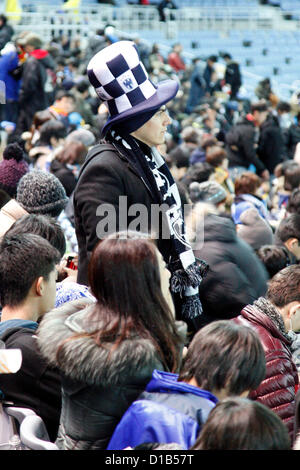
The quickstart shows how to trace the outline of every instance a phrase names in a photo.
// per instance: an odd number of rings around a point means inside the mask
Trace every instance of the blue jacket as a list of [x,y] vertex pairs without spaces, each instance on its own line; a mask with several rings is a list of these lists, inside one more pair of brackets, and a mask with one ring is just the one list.
[[183,382],[177,382],[178,375],[171,373],[154,370],[151,380],[147,386],[145,391],[127,410],[116,428],[108,446],[106,450],[121,450],[128,446],[134,447],[140,444],[149,442],[164,443],[177,443],[184,449],[189,449],[194,443],[200,430],[201,425],[206,421],[209,413],[218,401],[216,397],[209,392]]
[[17,101],[19,96],[20,80],[17,80],[9,73],[17,67],[18,63],[18,56],[17,52],[10,52],[0,56],[0,80],[5,83],[6,93],[6,99],[9,100]]

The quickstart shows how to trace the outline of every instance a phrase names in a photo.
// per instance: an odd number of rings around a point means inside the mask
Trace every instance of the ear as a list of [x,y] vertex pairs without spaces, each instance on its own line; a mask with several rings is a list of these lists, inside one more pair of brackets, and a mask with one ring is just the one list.
[[45,284],[44,279],[41,275],[35,282],[35,291],[36,295],[40,297],[44,295],[45,288]]
[[298,239],[296,238],[292,238],[288,239],[285,243],[285,244],[289,251],[293,252],[294,247],[295,243],[298,245]]
[[291,303],[288,310],[287,314],[288,318],[292,318],[300,308],[300,302],[291,302]]

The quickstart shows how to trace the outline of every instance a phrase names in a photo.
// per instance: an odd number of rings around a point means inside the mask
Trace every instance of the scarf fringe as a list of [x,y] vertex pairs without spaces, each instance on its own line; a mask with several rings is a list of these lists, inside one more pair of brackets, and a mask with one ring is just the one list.
[[203,311],[201,302],[198,294],[187,297],[185,297],[182,306],[182,316],[183,320],[185,319],[189,320],[194,319],[202,315]]
[[207,264],[203,260],[199,260],[191,265],[186,270],[182,269],[178,269],[173,272],[171,277],[170,284],[171,291],[174,293],[180,293],[181,296],[183,292],[187,287],[191,287],[195,288],[199,287],[203,278],[206,274],[209,268]]

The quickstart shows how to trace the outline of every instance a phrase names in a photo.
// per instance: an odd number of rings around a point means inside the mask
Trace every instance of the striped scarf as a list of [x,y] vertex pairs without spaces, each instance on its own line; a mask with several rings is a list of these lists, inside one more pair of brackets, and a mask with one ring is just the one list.
[[180,195],[176,184],[164,159],[155,147],[150,148],[146,145],[129,135],[124,136],[112,129],[106,137],[115,147],[134,167],[153,196],[159,203],[167,206],[168,208],[164,213],[167,224],[169,238],[171,245],[168,267],[171,273],[170,286],[171,292],[180,294],[182,301],[182,319],[194,319],[198,317],[202,314],[202,307],[199,296],[199,286],[208,269],[208,265],[203,260],[195,259],[194,253],[188,240],[186,234]]

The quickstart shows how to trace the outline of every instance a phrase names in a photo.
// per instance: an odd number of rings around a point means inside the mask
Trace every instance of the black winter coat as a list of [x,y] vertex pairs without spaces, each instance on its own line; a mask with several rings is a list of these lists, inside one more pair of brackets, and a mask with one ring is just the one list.
[[72,194],[76,186],[77,179],[71,169],[69,168],[64,164],[55,159],[51,162],[50,169],[51,173],[55,175],[60,181],[64,188],[68,197]]
[[258,156],[270,173],[273,174],[276,166],[284,160],[284,140],[282,132],[279,126],[277,125],[272,117],[269,117],[260,127],[260,133],[258,142],[257,153]]
[[[54,367],[59,367],[62,375],[62,411],[57,444],[61,450],[83,450],[106,449],[115,428],[126,410],[145,388],[151,377],[154,369],[163,370],[163,366],[159,358],[154,345],[150,340],[135,336],[125,339],[115,350],[110,351],[111,345],[107,343],[106,347],[96,345],[94,339],[83,334],[76,339],[69,340],[77,334],[90,331],[87,320],[92,301],[81,300],[67,303],[62,307],[52,311],[44,316],[38,330],[38,341],[43,355]],[[58,364],[56,352],[62,341],[66,341],[63,356]]]
[[296,146],[300,141],[300,125],[292,124],[289,128],[285,134],[285,142],[287,154],[287,157],[291,159],[294,157]]
[[20,369],[17,373],[11,374],[0,374],[0,389],[4,394],[6,400],[13,402],[14,406],[23,407],[31,409],[42,418],[46,426],[49,436],[53,442],[56,438],[59,424],[61,405],[61,382],[59,373],[56,369],[48,364],[40,354],[34,330],[30,328],[16,328],[8,328],[1,336],[1,340],[4,341],[7,349],[21,349],[22,355],[22,364]]
[[228,157],[229,167],[241,166],[248,168],[250,164],[256,165],[255,166],[259,175],[265,168],[265,164],[256,156],[255,141],[255,127],[252,121],[248,120],[247,118],[243,118],[233,126],[225,136],[226,148]]
[[204,243],[199,242],[199,246],[196,245],[194,252],[196,257],[204,257],[209,266],[209,271],[202,281],[199,291],[204,313],[203,318],[203,325],[215,320],[232,318],[237,316],[245,305],[254,301],[260,296],[265,294],[267,287],[266,283],[268,279],[268,275],[263,265],[251,247],[245,242],[237,237],[234,223],[229,219],[212,214],[204,218]]
[[239,66],[239,64],[233,61],[227,65],[225,72],[225,82],[231,86],[231,96],[233,99],[236,95],[239,89],[242,84],[241,76]]
[[19,130],[27,130],[30,128],[34,114],[38,111],[43,110],[48,106],[48,102],[46,93],[44,89],[47,78],[47,71],[42,59],[38,59],[32,56],[30,56],[24,64],[23,68],[21,88],[19,96],[20,112],[19,122],[21,121],[22,128]]
[[14,31],[12,27],[8,24],[4,24],[0,29],[0,50],[4,48],[4,47],[10,40],[14,33]]
[[[78,282],[82,284],[88,284],[88,263],[92,252],[99,239],[103,238],[103,229],[106,229],[108,233],[121,230],[127,230],[138,215],[127,215],[120,207],[120,196],[126,196],[127,209],[134,204],[143,204],[147,210],[149,232],[151,227],[151,204],[158,204],[150,190],[129,161],[110,144],[100,144],[90,150],[81,169],[74,193],[74,207],[76,235],[78,240],[79,253],[78,272]],[[110,204],[115,211],[116,217],[114,217],[116,223],[104,228],[104,222],[108,219],[107,214],[103,215],[98,208],[102,204]],[[171,253],[170,239],[157,239],[157,245],[167,264]],[[126,219],[123,226],[122,218]]]

